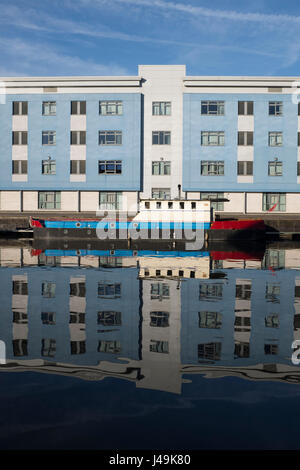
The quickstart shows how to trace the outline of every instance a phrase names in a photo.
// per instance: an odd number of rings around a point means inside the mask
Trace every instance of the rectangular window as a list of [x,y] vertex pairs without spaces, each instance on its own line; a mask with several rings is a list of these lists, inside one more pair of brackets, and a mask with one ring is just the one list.
[[251,296],[252,287],[251,280],[250,283],[245,283],[237,284],[236,287],[236,297],[237,299],[246,300],[250,300]]
[[202,131],[201,134],[201,145],[204,146],[224,146],[225,144],[225,136],[224,131]]
[[55,312],[42,312],[41,315],[42,324],[49,325],[55,325],[56,323],[56,316]]
[[251,161],[238,161],[237,164],[237,174],[246,176],[247,175],[253,175],[253,162]]
[[70,312],[70,316],[69,321],[70,324],[85,324],[85,313],[75,312]]
[[121,352],[121,345],[120,341],[106,340],[102,340],[98,342],[98,347],[97,351],[103,353],[116,354],[120,354]]
[[28,115],[28,102],[26,101],[23,101],[19,102],[13,102],[13,115]]
[[13,355],[16,356],[27,356],[28,354],[28,340],[26,339],[15,339],[17,340],[13,340]]
[[264,347],[264,351],[265,355],[278,355],[279,351],[278,345],[276,344],[265,344]]
[[217,312],[202,311],[198,313],[199,319],[199,328],[218,329],[222,328],[222,314],[218,312]]
[[170,175],[171,173],[171,162],[169,161],[153,161],[152,164],[152,175]]
[[223,285],[220,283],[200,283],[199,290],[199,300],[205,300],[203,299],[212,300],[218,300],[222,299],[223,293]]
[[252,101],[239,101],[238,104],[238,115],[253,115],[254,113],[254,102]]
[[221,359],[221,355],[222,343],[220,342],[213,342],[211,343],[206,343],[198,344],[198,362],[202,362],[204,360],[209,360],[214,361],[219,360]]
[[272,211],[281,212],[285,212],[286,210],[286,194],[284,193],[263,193],[263,211],[268,211],[272,209]]
[[42,282],[42,296],[46,298],[55,298],[56,287],[56,283],[51,281],[46,281]]
[[268,163],[268,175],[271,176],[282,176],[282,162],[275,161],[271,161],[269,162]]
[[238,145],[241,146],[253,146],[253,132],[249,132],[239,131],[238,134]]
[[86,174],[86,161],[84,160],[71,160],[70,163],[70,174]]
[[41,209],[60,209],[61,207],[61,192],[59,191],[41,191],[39,192],[38,201],[38,208]]
[[298,146],[300,146],[300,132],[298,132]]
[[12,287],[13,296],[14,295],[28,295],[28,285],[27,281],[19,280],[13,280]]
[[56,131],[43,131],[42,134],[42,145],[56,145]]
[[73,145],[86,145],[86,131],[71,131],[70,134],[70,144]]
[[265,317],[265,327],[270,328],[279,328],[279,318],[278,314],[270,314]]
[[13,323],[20,324],[28,324],[28,314],[23,312],[13,311]]
[[98,170],[99,174],[121,174],[122,172],[122,161],[113,160],[111,161],[98,161]]
[[224,115],[225,111],[225,106],[224,101],[201,101],[201,114],[204,115]]
[[158,199],[169,200],[171,197],[171,192],[170,188],[153,188],[152,191],[152,199]]
[[27,160],[13,160],[12,163],[12,174],[27,174]]
[[71,341],[70,344],[71,351],[71,355],[80,354],[84,354],[86,351],[86,345],[85,341]]
[[152,134],[152,144],[155,145],[170,145],[171,143],[171,132],[169,131],[153,131]]
[[282,132],[269,132],[269,146],[282,146],[283,144],[283,136]]
[[101,298],[112,298],[110,299],[116,298],[120,298],[121,296],[121,285],[120,283],[102,282],[98,282],[98,297]]
[[99,145],[122,145],[122,131],[99,131]]
[[87,296],[86,295],[86,286],[85,282],[71,282],[70,285],[70,296],[83,297]]
[[282,116],[283,114],[283,102],[271,101],[273,102],[269,102],[269,115],[272,116]]
[[153,283],[155,284],[151,284],[151,299],[156,299],[161,301],[164,299],[168,299],[170,298],[170,294],[169,285],[165,283]]
[[47,160],[43,160],[42,163],[42,174],[47,175],[55,175],[56,173],[56,160],[53,160],[49,159]]
[[123,113],[123,102],[121,101],[100,101],[99,104],[99,114],[102,115],[110,115],[108,116],[117,115],[122,115]]
[[159,311],[153,311],[151,312],[150,313],[150,326],[153,327],[169,327],[169,312]]
[[71,115],[86,115],[86,101],[71,101]]
[[300,161],[298,162],[297,163],[297,176],[300,176]]
[[13,131],[12,134],[12,145],[27,145],[28,143],[28,132],[26,131]]
[[42,107],[42,114],[45,116],[55,116],[56,114],[56,102],[54,101],[50,101],[48,102],[43,102]]
[[150,352],[163,353],[168,354],[169,352],[169,345],[168,341],[150,340],[150,346],[149,348]]
[[216,211],[223,211],[224,209],[224,193],[218,192],[214,193],[206,192],[201,192],[200,195],[200,200],[207,200],[211,201],[211,207]]
[[201,161],[201,175],[206,176],[220,176],[224,175],[224,161]]
[[55,339],[45,338],[47,339],[42,339],[42,342],[41,355],[45,357],[55,357],[56,349],[56,341]]
[[99,195],[99,209],[102,210],[121,210],[122,208],[122,193],[120,192],[100,192]]
[[153,102],[152,105],[152,115],[171,115],[171,102]]
[[250,344],[246,342],[235,342],[234,349],[234,357],[235,359],[242,358],[249,358],[250,356]]
[[97,324],[99,325],[106,326],[120,326],[122,325],[121,316],[121,312],[117,311],[102,311],[98,312]]

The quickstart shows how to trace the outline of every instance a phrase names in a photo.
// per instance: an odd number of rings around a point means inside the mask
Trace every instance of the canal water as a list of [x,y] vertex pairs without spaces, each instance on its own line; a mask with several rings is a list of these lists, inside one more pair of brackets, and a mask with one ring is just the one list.
[[256,252],[219,250],[190,253],[137,251],[33,250],[29,247],[0,247],[0,449],[225,449],[296,449],[300,447],[298,433],[300,410],[300,349],[294,341],[300,340],[300,245],[278,244]]

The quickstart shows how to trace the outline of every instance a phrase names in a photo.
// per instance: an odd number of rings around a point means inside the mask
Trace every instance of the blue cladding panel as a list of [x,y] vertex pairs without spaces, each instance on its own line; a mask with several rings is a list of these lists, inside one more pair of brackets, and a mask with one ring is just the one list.
[[[183,191],[218,191],[281,192],[299,192],[300,186],[297,182],[297,152],[298,106],[292,103],[291,95],[268,93],[270,94],[184,94],[183,103],[184,108],[183,117]],[[246,184],[237,182],[237,143],[238,121],[238,101],[254,101],[254,168],[253,183]],[[225,176],[200,176],[200,160],[224,160]],[[200,145],[201,131],[225,131],[225,147],[205,147]],[[201,104],[201,100],[225,100],[225,116],[201,116]],[[283,164],[283,177],[268,176],[268,161],[273,161],[276,156]],[[283,131],[283,146],[278,148],[268,147],[268,135],[270,131]],[[283,117],[269,116],[268,101],[283,101]]]
[[[0,177],[0,189],[55,190],[127,190],[139,191],[141,184],[140,177],[141,155],[141,94],[131,93],[117,94],[113,93],[99,94],[62,94],[36,94],[8,95],[6,104],[0,106],[0,152],[2,163]],[[70,115],[71,101],[87,101],[86,128],[87,132],[86,139],[86,182],[70,182]],[[12,101],[28,101],[28,182],[12,182]],[[123,142],[121,146],[111,147],[98,146],[98,130],[121,130],[123,134]],[[99,116],[99,104],[100,100],[123,100],[123,116]],[[122,160],[122,175],[98,175],[98,160]],[[56,175],[41,175],[41,162],[49,156],[56,160]],[[42,101],[56,101],[56,116],[42,116]],[[42,146],[42,131],[56,131],[56,146]]]

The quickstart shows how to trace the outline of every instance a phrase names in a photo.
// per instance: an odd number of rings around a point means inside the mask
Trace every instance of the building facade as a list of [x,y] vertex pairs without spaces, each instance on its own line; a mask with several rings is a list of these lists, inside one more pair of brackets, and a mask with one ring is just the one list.
[[298,213],[300,200],[300,127],[297,88],[300,83],[296,77],[208,77],[186,76],[185,66],[161,66],[139,65],[138,76],[118,77],[82,77],[2,78],[5,95],[1,95],[0,114],[0,147],[2,162],[0,177],[0,211],[33,212],[44,211],[85,212],[112,209],[136,212],[142,199],[212,199],[216,211],[234,213],[265,213],[269,211],[284,213]]

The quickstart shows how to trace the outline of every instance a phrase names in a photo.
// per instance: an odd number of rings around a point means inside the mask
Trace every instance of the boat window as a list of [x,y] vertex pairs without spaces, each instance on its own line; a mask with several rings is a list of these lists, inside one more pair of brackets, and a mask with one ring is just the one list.
[[184,209],[184,202],[180,202],[180,209]]
[[192,202],[191,204],[191,208],[194,209],[196,209],[196,202]]
[[172,270],[167,270],[167,274],[168,276],[172,276]]
[[161,202],[156,202],[156,208],[159,209],[161,208]]
[[184,273],[182,270],[179,270],[179,276],[182,277],[183,277]]
[[171,209],[173,208],[173,202],[168,202],[168,208]]
[[148,201],[146,202],[145,203],[145,209],[150,209],[150,202]]

